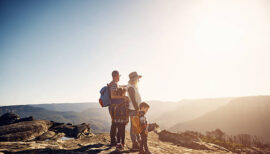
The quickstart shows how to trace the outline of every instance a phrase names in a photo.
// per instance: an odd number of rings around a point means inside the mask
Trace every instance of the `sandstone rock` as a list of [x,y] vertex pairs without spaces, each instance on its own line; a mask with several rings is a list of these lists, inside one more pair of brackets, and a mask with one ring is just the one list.
[[51,140],[55,140],[55,141],[59,140],[65,136],[65,134],[63,133],[57,133],[56,135],[51,138]]
[[12,124],[1,126],[0,127],[0,141],[28,141],[34,139],[39,136],[43,134],[48,131],[48,129],[52,126],[52,122],[44,120],[37,120],[33,121],[28,121],[20,122]]
[[42,134],[42,135],[37,138],[37,140],[39,140],[44,141],[44,140],[53,138],[56,134],[54,131],[48,131]]
[[92,134],[91,131],[90,126],[87,124],[83,123],[79,125],[70,125],[62,124],[55,126],[53,126],[52,130],[58,133],[65,133],[67,137],[71,137],[78,138],[82,136],[87,136]]
[[20,118],[17,114],[11,113],[7,113],[3,114],[0,118],[0,126],[5,125],[11,124],[16,122],[16,121],[20,119]]
[[18,119],[20,120],[14,121],[17,122],[29,121],[33,121],[35,119],[31,116],[27,117]]
[[208,150],[209,149],[205,146],[198,143],[200,140],[198,139],[200,138],[195,135],[194,135],[187,133],[174,133],[164,130],[159,133],[158,132],[159,138],[162,141],[170,142],[175,144],[181,146],[193,149],[206,150]]

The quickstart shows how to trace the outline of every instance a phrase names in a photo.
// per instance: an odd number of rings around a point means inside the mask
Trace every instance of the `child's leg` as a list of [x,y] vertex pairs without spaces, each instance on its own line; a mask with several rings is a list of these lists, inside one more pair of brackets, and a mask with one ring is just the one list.
[[144,148],[145,151],[149,151],[148,146],[148,142],[147,144],[148,138],[147,140],[148,136],[147,134],[144,134],[144,140],[143,144]]
[[144,143],[143,145],[144,140],[143,135],[143,131],[140,135],[141,137],[139,149],[141,151],[143,151],[143,149],[144,145],[143,147]]

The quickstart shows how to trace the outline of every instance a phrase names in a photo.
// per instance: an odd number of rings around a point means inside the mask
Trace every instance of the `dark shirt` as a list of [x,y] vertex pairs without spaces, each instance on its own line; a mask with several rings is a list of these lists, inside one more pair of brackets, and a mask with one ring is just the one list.
[[116,92],[118,88],[118,84],[116,82],[112,81],[111,81],[109,85],[111,91]]
[[145,116],[145,112],[144,111],[140,111],[139,113],[140,121],[141,126],[144,132],[146,130],[148,125],[147,118]]

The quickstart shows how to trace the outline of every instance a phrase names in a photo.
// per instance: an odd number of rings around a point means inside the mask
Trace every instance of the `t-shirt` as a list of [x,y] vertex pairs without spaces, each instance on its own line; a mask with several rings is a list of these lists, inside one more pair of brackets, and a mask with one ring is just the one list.
[[112,91],[117,91],[118,87],[118,83],[117,83],[113,81],[112,80],[110,84],[109,84],[111,92]]
[[140,123],[143,130],[147,130],[148,124],[147,117],[146,119],[144,111],[140,111],[139,113]]
[[[141,102],[141,98],[138,88],[137,88],[134,86],[130,84],[127,85],[128,92],[128,96],[130,101],[129,104],[129,109],[131,110],[135,110],[139,106]],[[131,100],[132,97],[135,98],[135,102],[132,102],[132,98]],[[130,93],[131,89],[130,89],[131,87],[133,92],[134,91],[133,93]],[[132,104],[135,103],[137,104],[135,104],[136,106],[136,107]]]

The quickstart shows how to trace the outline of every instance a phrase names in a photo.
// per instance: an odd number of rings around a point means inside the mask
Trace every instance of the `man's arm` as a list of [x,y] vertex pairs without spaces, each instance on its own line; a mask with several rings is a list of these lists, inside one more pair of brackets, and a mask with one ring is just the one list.
[[131,86],[129,89],[128,87],[128,92],[132,103],[135,109],[135,110],[139,110],[138,103],[136,102],[135,95],[135,91]]
[[115,84],[111,84],[110,87],[111,99],[126,99],[124,100],[128,101],[128,98],[125,96],[121,96],[117,95],[117,85]]

